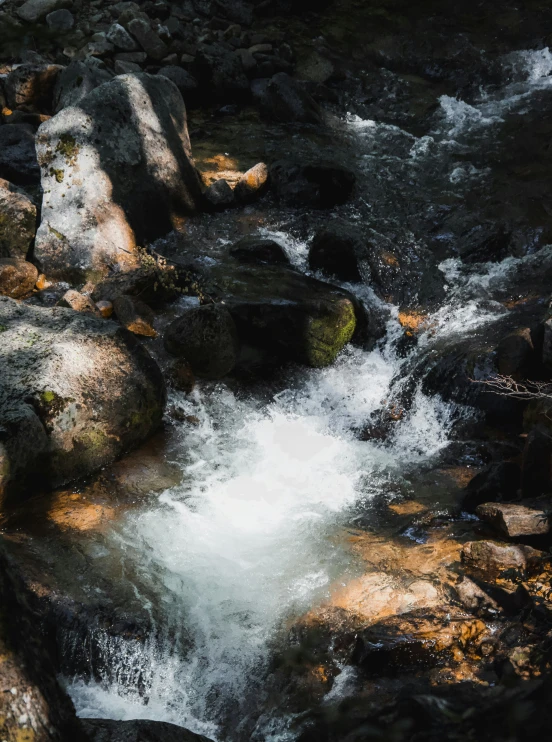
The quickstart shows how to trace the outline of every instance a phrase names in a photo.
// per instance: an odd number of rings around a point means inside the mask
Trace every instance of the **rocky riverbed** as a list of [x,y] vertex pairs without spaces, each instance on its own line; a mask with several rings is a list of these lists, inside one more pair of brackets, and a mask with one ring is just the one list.
[[552,381],[550,155],[552,96],[552,12],[546,3],[467,2],[458,7],[400,0],[199,0],[126,2],[67,0],[0,0],[0,740],[184,741],[533,740],[550,733],[551,649]]

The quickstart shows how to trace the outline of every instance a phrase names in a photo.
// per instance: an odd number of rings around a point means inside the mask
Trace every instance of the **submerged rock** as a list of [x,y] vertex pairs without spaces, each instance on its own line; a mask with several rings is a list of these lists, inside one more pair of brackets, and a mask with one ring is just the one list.
[[277,241],[255,237],[245,237],[240,240],[230,248],[229,253],[232,257],[243,263],[260,263],[289,265],[290,261],[283,247]]
[[0,420],[3,432],[0,449],[0,495],[2,499],[32,482],[44,487],[55,486],[86,475],[113,460],[124,451],[143,441],[161,422],[165,400],[164,382],[157,365],[132,336],[115,323],[63,308],[46,309],[26,306],[6,298],[0,298],[0,326],[2,330],[0,400]]
[[197,376],[209,379],[221,378],[230,372],[236,364],[239,350],[238,338],[235,324],[229,311],[222,304],[210,304],[188,310],[168,327],[165,336],[165,347],[173,355],[185,358]]
[[36,237],[35,256],[43,271],[50,276],[78,280],[96,279],[106,274],[110,268],[129,269],[137,264],[135,246],[166,233],[179,224],[181,219],[199,208],[201,196],[199,178],[192,162],[185,107],[182,98],[175,85],[167,78],[142,74],[130,74],[115,78],[95,89],[75,107],[65,108],[39,129],[37,143],[44,193],[41,224]]

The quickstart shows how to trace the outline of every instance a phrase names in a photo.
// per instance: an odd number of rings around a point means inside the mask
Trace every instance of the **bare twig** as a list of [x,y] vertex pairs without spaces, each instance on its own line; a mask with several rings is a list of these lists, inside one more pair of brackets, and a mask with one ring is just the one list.
[[532,381],[517,381],[509,376],[497,374],[484,380],[479,380],[469,379],[474,383],[482,384],[489,388],[484,391],[502,396],[506,396],[523,401],[537,399],[543,399],[552,400],[552,382]]

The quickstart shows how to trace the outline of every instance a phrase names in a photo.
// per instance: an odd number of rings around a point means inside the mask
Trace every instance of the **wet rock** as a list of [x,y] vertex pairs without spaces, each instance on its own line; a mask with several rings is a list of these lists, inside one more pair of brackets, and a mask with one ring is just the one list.
[[106,35],[107,40],[117,49],[124,51],[135,51],[138,49],[138,45],[134,39],[123,26],[117,23],[113,23],[109,28]]
[[23,20],[30,23],[34,23],[41,20],[50,13],[61,8],[68,8],[72,6],[72,0],[27,0],[17,11],[17,15]]
[[547,511],[540,507],[535,508],[524,505],[501,503],[485,503],[476,507],[476,513],[481,519],[490,523],[504,536],[511,538],[546,534],[550,532],[549,516]]
[[169,372],[169,378],[174,388],[179,391],[189,394],[195,389],[195,377],[191,365],[184,359],[178,359],[172,363]]
[[500,612],[500,607],[496,601],[472,580],[464,576],[457,584],[454,589],[460,602],[467,610],[476,615],[492,615]]
[[260,104],[263,112],[267,117],[282,123],[297,122],[315,124],[321,124],[323,120],[320,107],[314,100],[294,79],[284,72],[280,72],[268,80],[257,81],[252,88],[254,96]]
[[173,355],[185,358],[196,375],[202,378],[215,379],[222,378],[233,370],[238,359],[239,343],[235,324],[230,313],[226,307],[220,304],[212,304],[189,309],[168,327],[164,339],[166,349]]
[[468,542],[464,546],[462,552],[462,561],[469,567],[489,577],[497,576],[510,572],[525,574],[532,569],[537,569],[544,565],[546,554],[531,547],[523,545],[504,544],[488,540]]
[[213,97],[222,102],[248,99],[250,94],[249,81],[243,70],[240,57],[235,53],[218,44],[203,45],[198,51],[192,71],[198,82],[201,89],[205,90],[206,95]]
[[54,109],[57,113],[66,107],[75,106],[94,89],[103,83],[111,80],[112,74],[103,64],[93,57],[82,61],[73,61],[61,72],[57,80],[54,92]]
[[37,161],[34,132],[33,128],[27,124],[14,124],[7,126],[0,126],[0,177],[18,185],[34,185],[40,183],[40,171]]
[[265,163],[259,163],[243,174],[237,183],[234,192],[236,199],[242,203],[246,204],[251,203],[264,194],[268,187],[269,177],[269,173],[268,168]]
[[43,198],[42,219],[35,242],[35,258],[49,276],[80,280],[97,279],[116,266],[123,270],[137,266],[136,243],[143,243],[168,232],[179,224],[181,219],[198,209],[201,197],[199,178],[192,162],[185,107],[182,98],[175,85],[166,78],[137,74],[120,76],[95,89],[75,107],[65,108],[40,128],[37,139],[37,149],[42,169]]
[[208,294],[224,302],[234,319],[242,343],[258,350],[261,354],[259,362],[294,361],[315,367],[322,367],[332,364],[339,353],[357,332],[360,338],[366,327],[366,319],[362,308],[351,294],[339,288],[305,276],[285,266],[255,265],[240,264],[233,261],[216,264],[202,274],[201,263],[197,267]]
[[198,86],[197,80],[186,70],[181,67],[170,65],[160,69],[158,74],[168,78],[174,82],[186,102],[188,102],[190,96],[197,90]]
[[294,206],[303,206],[320,209],[330,208],[347,202],[351,197],[356,180],[353,172],[337,164],[325,162],[300,163],[292,159],[283,159],[273,164],[270,170],[270,175],[277,197],[289,205]]
[[500,374],[513,377],[514,379],[519,380],[528,376],[538,360],[536,356],[534,340],[532,332],[530,328],[521,328],[515,332],[510,334],[501,340],[497,348],[497,367]]
[[152,721],[115,721],[100,719],[85,719],[82,723],[90,742],[147,742],[185,742],[211,742],[206,737],[195,734],[181,727],[168,723]]
[[450,611],[436,609],[432,611],[420,610],[401,616],[389,617],[366,629],[359,632],[352,662],[362,667],[371,674],[382,674],[393,670],[437,665],[444,657],[451,655],[455,649],[463,649],[470,644],[480,641],[486,630],[485,624],[479,619],[468,619],[460,613],[456,615]]
[[16,258],[0,258],[0,295],[10,297],[14,299],[21,299],[30,294],[34,289],[38,276],[38,272],[35,266],[27,261]]
[[25,258],[34,239],[36,228],[36,222],[37,212],[36,207],[24,192],[12,185],[7,181],[0,179],[0,257]]
[[55,87],[59,74],[63,68],[59,65],[49,64],[23,64],[11,72],[8,77],[5,85],[8,102],[8,106],[13,109],[21,107],[42,112],[51,112],[53,108],[52,101]]
[[2,327],[0,405],[2,433],[0,450],[1,468],[0,491],[2,498],[23,492],[33,481],[43,487],[55,486],[86,475],[110,462],[123,452],[144,440],[161,422],[165,400],[165,389],[160,371],[149,355],[130,334],[115,323],[63,308],[47,309],[23,305],[7,298],[0,298],[0,323]]
[[164,59],[168,53],[168,48],[156,32],[151,27],[148,21],[142,18],[135,18],[128,23],[126,27],[129,32],[137,41],[150,58],[157,61]]
[[371,270],[369,258],[369,248],[361,233],[346,225],[332,226],[317,233],[312,241],[309,252],[309,265],[312,270],[321,272],[328,276],[344,281],[371,283]]
[[215,181],[204,191],[203,196],[207,209],[211,211],[221,211],[232,207],[236,204],[234,192],[228,182],[224,179],[220,179]]
[[149,337],[156,337],[157,333],[153,327],[155,316],[149,306],[139,299],[133,298],[129,296],[120,296],[113,302],[113,309],[118,320],[125,328],[134,334]]
[[469,482],[463,502],[463,507],[467,510],[473,512],[481,504],[494,500],[513,500],[517,496],[521,481],[521,470],[519,465],[514,462],[505,461],[492,464],[478,474]]
[[98,314],[97,308],[90,298],[91,297],[74,290],[69,290],[64,295],[60,301],[59,306],[71,308],[75,311],[86,312],[96,315]]
[[549,492],[552,488],[552,437],[548,431],[537,427],[528,434],[523,453],[521,483],[523,497],[535,497]]
[[273,265],[281,264],[289,266],[290,262],[284,248],[277,241],[256,237],[244,237],[229,249],[229,255],[243,263],[265,263]]
[[46,21],[49,28],[53,31],[60,33],[69,31],[75,26],[75,18],[71,12],[65,9],[60,9],[48,14],[46,17]]

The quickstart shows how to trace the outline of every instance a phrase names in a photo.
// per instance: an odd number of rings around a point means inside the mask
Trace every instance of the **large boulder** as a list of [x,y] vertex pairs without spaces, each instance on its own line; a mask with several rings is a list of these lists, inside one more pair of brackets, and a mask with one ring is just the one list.
[[2,329],[0,399],[0,500],[19,492],[27,485],[39,483],[41,487],[55,486],[86,475],[101,467],[144,439],[161,423],[165,399],[165,389],[160,371],[145,349],[130,334],[115,323],[63,308],[46,309],[23,305],[11,299],[0,297],[0,325]]
[[236,325],[241,345],[258,350],[261,355],[260,361],[293,361],[314,367],[323,367],[332,364],[339,353],[355,334],[360,337],[366,328],[366,317],[363,309],[352,294],[338,287],[308,277],[284,265],[243,264],[231,259],[205,268],[200,259],[195,267],[202,279],[206,294],[219,301],[223,301]]
[[40,171],[37,161],[37,157],[35,149],[35,138],[32,126],[25,124],[12,124],[8,126],[0,126],[0,178],[5,179],[17,185],[37,185],[40,181]]
[[107,274],[110,269],[126,269],[137,264],[136,245],[145,243],[168,232],[180,224],[183,218],[198,209],[201,197],[199,177],[192,161],[185,106],[177,87],[167,78],[145,74],[129,74],[115,78],[95,89],[76,106],[67,107],[40,127],[37,137],[37,150],[42,172],[43,198],[42,221],[36,237],[35,257],[44,272],[51,276],[77,281],[95,279]]
[[36,230],[37,208],[24,192],[11,184],[7,180],[0,179],[0,257],[25,258],[33,242]]

